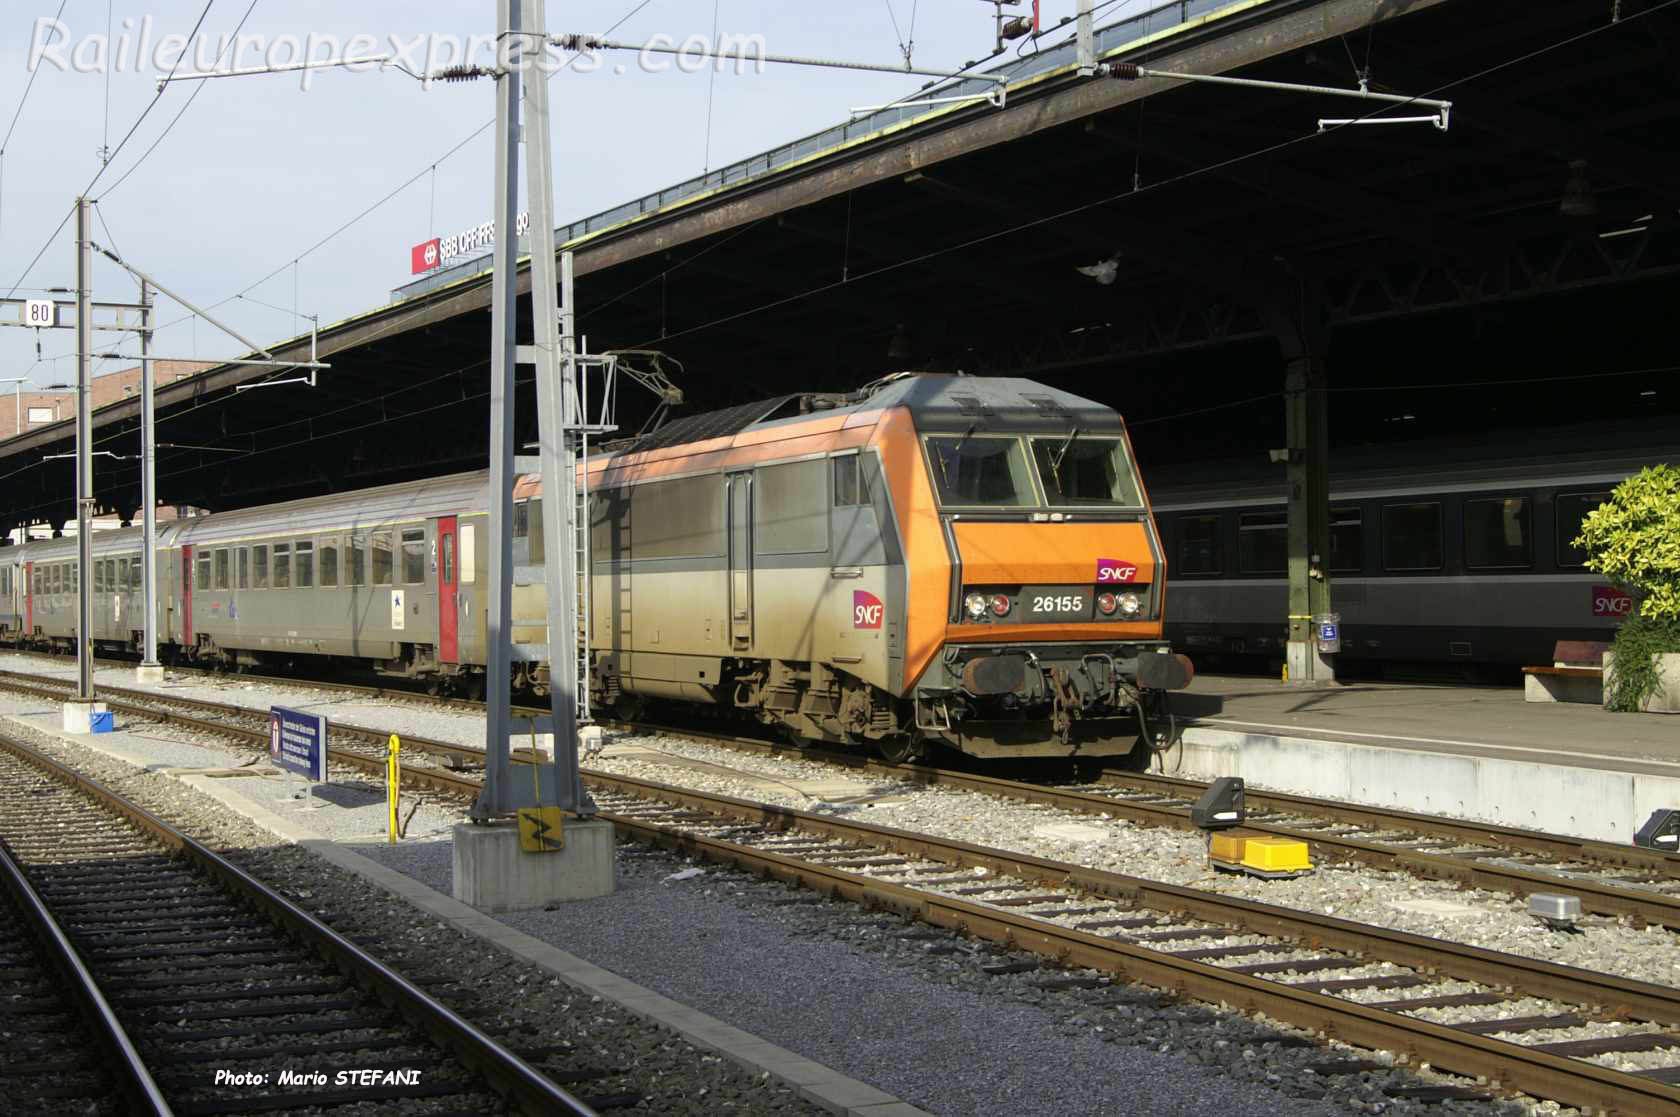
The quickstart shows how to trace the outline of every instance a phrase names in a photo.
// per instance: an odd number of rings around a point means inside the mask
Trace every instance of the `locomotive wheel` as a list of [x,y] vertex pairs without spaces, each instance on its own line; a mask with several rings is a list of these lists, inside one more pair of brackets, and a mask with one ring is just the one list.
[[895,764],[906,764],[915,763],[921,760],[925,751],[925,743],[921,738],[908,734],[902,734],[880,739],[877,743],[877,748],[884,761]]

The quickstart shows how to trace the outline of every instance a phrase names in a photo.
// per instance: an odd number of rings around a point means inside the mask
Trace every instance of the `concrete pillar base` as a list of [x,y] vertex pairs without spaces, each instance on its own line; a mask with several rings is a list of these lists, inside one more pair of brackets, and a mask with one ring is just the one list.
[[1332,661],[1318,653],[1315,643],[1311,641],[1291,641],[1287,643],[1286,662],[1288,673],[1287,685],[1294,687],[1328,686],[1335,683],[1335,669]]
[[529,854],[520,849],[517,826],[511,822],[486,825],[459,823],[453,827],[453,897],[482,911],[493,913],[535,909],[557,901],[588,899],[611,894],[615,888],[613,824],[599,819],[565,819],[563,850]]
[[138,683],[145,684],[158,684],[165,681],[165,668],[159,664],[140,664],[135,669],[135,678]]
[[109,712],[105,702],[68,701],[62,705],[62,732],[74,735],[88,735],[92,733],[92,719],[94,714]]

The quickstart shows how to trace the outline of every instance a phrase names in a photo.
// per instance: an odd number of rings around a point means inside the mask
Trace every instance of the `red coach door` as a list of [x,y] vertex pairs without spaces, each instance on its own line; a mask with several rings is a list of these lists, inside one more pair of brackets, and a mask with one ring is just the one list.
[[193,579],[193,546],[185,545],[181,551],[182,583],[182,647],[189,648],[194,647],[192,599]]
[[457,540],[457,517],[442,517],[437,520],[436,530],[438,561],[436,565],[438,581],[438,657],[440,663],[455,663],[459,662],[457,597],[458,593]]

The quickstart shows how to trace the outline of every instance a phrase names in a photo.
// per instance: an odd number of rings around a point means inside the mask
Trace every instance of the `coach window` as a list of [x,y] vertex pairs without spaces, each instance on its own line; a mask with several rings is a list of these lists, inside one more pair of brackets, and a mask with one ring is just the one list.
[[137,555],[132,557],[130,563],[128,585],[131,592],[138,592],[142,591],[143,567],[143,558]]
[[1562,568],[1583,568],[1588,557],[1586,550],[1575,546],[1574,542],[1580,535],[1584,519],[1612,496],[1607,490],[1587,493],[1559,494],[1555,499],[1556,543],[1557,565]]
[[[755,551],[760,554],[794,554],[827,552],[829,519],[826,478],[828,464],[819,458],[814,460],[762,467],[757,470],[753,488]],[[641,519],[633,514],[632,523],[639,525]]]
[[100,560],[93,563],[94,571],[94,593],[104,593],[106,589],[105,565],[104,560]]
[[1279,574],[1287,571],[1287,513],[1248,513],[1239,515],[1238,532],[1238,560],[1239,572],[1247,574]]
[[277,543],[272,546],[271,586],[276,589],[289,589],[291,585],[291,545],[287,543]]
[[541,499],[533,499],[514,505],[513,528],[513,561],[515,566],[534,565],[542,564],[545,560],[544,526]]
[[401,536],[403,571],[403,584],[414,585],[425,584],[425,530],[420,528],[402,530]]
[[1357,508],[1332,508],[1330,518],[1329,547],[1329,570],[1339,573],[1356,573],[1363,570],[1363,532],[1362,511]]
[[252,588],[259,590],[269,588],[269,553],[267,545],[252,547]]
[[1523,497],[1468,499],[1464,501],[1463,512],[1465,563],[1467,568],[1475,570],[1520,568],[1532,565],[1532,542],[1528,499]]
[[217,590],[225,591],[231,588],[230,571],[230,555],[228,549],[222,548],[217,550],[214,554],[214,583]]
[[311,588],[314,583],[314,544],[312,540],[299,540],[294,545],[294,565],[295,569],[293,583],[296,588]]
[[196,588],[200,591],[209,591],[211,584],[212,556],[210,551],[201,549],[196,558],[197,575],[196,582]]
[[243,547],[238,549],[237,556],[237,589],[246,590],[250,588],[250,549]]
[[367,540],[365,536],[352,535],[349,541],[349,575],[347,584],[353,586],[367,586]]
[[324,588],[336,588],[339,583],[339,555],[340,543],[338,537],[322,537],[319,546],[319,585]]
[[1383,512],[1384,539],[1383,543],[1384,567],[1391,571],[1436,570],[1443,566],[1443,536],[1441,504],[1432,502],[1385,505]]
[[130,575],[130,562],[128,558],[117,559],[117,579],[112,588],[117,592],[123,592],[128,586]]
[[371,539],[372,584],[378,586],[388,586],[392,584],[393,570],[392,538],[390,531],[373,532]]
[[65,592],[67,580],[66,575],[66,568],[64,564],[54,564],[54,581],[53,590],[54,594],[61,594]]
[[1219,534],[1220,516],[1186,516],[1179,520],[1179,542],[1177,571],[1182,574],[1219,574],[1223,569],[1222,552]]

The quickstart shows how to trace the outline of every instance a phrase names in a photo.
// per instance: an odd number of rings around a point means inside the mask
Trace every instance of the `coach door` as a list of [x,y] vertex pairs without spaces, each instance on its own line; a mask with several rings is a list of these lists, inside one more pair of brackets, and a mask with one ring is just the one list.
[[459,659],[459,640],[457,537],[457,517],[443,517],[436,522],[436,532],[438,560],[436,564],[438,599],[438,658],[441,663],[457,663]]
[[732,641],[735,650],[749,649],[752,643],[753,630],[752,523],[752,473],[728,474],[728,519],[730,587],[729,591]]
[[181,548],[181,588],[182,647],[191,648],[196,644],[193,632],[193,615],[192,584],[194,564],[193,559],[193,546],[186,545]]

